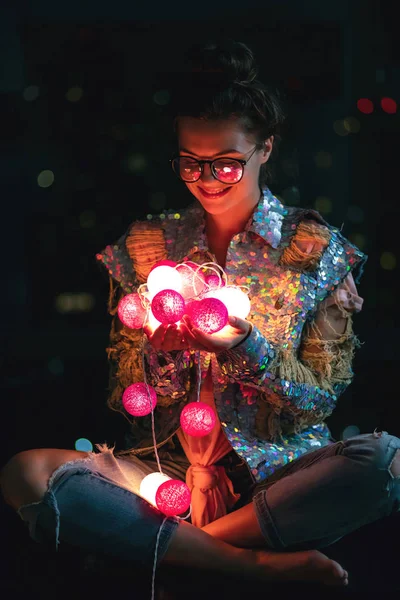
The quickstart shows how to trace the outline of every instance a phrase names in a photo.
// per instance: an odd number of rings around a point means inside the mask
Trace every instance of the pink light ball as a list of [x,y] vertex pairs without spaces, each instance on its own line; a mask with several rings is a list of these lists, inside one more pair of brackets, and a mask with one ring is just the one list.
[[211,334],[219,331],[228,323],[228,312],[226,307],[221,300],[214,298],[207,297],[195,303],[191,307],[191,313],[190,317],[194,326],[204,333]]
[[133,329],[139,329],[143,327],[146,314],[146,310],[142,305],[140,297],[138,293],[132,293],[125,296],[119,301],[118,308],[118,316],[121,322],[127,327]]
[[171,479],[161,483],[157,490],[155,498],[157,507],[161,512],[167,516],[173,516],[181,514],[189,509],[191,501],[191,494],[189,488],[183,481]]
[[228,286],[214,290],[210,290],[206,295],[207,298],[216,298],[223,302],[227,309],[229,316],[233,316],[244,319],[249,315],[251,308],[250,300],[247,294],[239,288]]
[[124,390],[122,397],[122,403],[126,411],[130,414],[137,417],[145,416],[151,413],[154,409],[157,403],[157,396],[153,386],[148,386],[144,383],[140,382],[141,383],[134,383]]
[[152,270],[150,272],[147,279],[147,286],[151,299],[159,292],[166,289],[171,289],[180,293],[183,283],[180,273],[174,268],[168,265],[160,265],[162,266],[157,266]]
[[216,421],[216,416],[214,411],[208,404],[201,402],[189,402],[183,409],[180,416],[180,423],[183,430],[188,435],[196,437],[201,437],[209,434],[214,428]]
[[190,262],[180,264],[175,268],[181,276],[182,280],[182,287],[181,291],[182,295],[185,299],[190,298],[201,293],[206,287],[205,282],[205,277],[203,273],[198,269],[198,265],[194,263]]
[[211,274],[211,275],[206,276],[205,281],[207,285],[210,289],[218,289],[221,287],[225,286],[225,282],[223,278],[222,277],[220,278],[216,275],[215,274]]
[[151,310],[155,318],[163,324],[172,324],[178,322],[182,317],[185,311],[185,302],[181,294],[171,289],[167,289],[159,292],[153,298],[151,305]]

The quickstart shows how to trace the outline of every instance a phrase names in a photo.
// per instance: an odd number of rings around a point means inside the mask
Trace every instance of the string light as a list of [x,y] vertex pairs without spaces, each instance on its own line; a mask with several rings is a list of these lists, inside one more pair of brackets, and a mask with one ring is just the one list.
[[123,324],[129,328],[135,329],[139,329],[143,327],[144,322],[146,315],[146,310],[142,304],[141,298],[138,293],[133,293],[125,296],[121,299],[118,305],[118,317]]
[[157,508],[167,516],[175,516],[186,512],[190,506],[191,500],[191,494],[189,488],[184,482],[179,480],[169,479],[159,485],[156,491],[155,498]]
[[227,309],[229,316],[235,316],[244,319],[249,315],[251,306],[248,295],[238,287],[232,286],[226,286],[218,289],[214,289],[206,294],[208,298],[215,298],[221,301]]
[[171,289],[181,293],[182,287],[182,279],[180,274],[174,267],[167,265],[160,265],[151,270],[147,279],[147,288],[152,297],[153,297],[159,292],[166,289]]
[[145,416],[151,413],[154,409],[157,403],[157,396],[154,388],[145,383],[139,382],[131,385],[124,390],[122,397],[122,403],[126,411],[133,416]]
[[181,412],[180,421],[181,426],[184,432],[193,437],[201,437],[209,434],[214,428],[216,421],[216,416],[214,411],[210,406],[202,402],[199,401],[195,402],[191,402],[185,406]]
[[220,300],[216,298],[205,298],[191,305],[191,320],[195,327],[204,333],[211,334],[219,331],[228,323],[228,311],[224,303]]
[[170,289],[166,289],[157,293],[154,297],[151,303],[151,309],[155,318],[163,324],[172,324],[176,323],[181,319],[185,312],[185,302],[183,297],[180,293]]

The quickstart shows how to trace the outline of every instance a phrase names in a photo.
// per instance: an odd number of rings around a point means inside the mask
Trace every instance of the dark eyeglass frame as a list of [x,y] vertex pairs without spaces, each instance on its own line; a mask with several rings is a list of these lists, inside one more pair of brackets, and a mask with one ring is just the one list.
[[[220,182],[226,185],[234,185],[240,182],[243,176],[244,172],[244,168],[259,147],[259,144],[256,144],[254,148],[248,152],[252,152],[251,153],[247,160],[229,157],[222,156],[211,160],[202,160],[196,159],[191,156],[185,155],[177,155],[169,160],[173,171],[178,178],[182,181],[189,183],[194,183],[198,181],[203,174],[204,170],[204,165],[209,163],[211,172],[214,178]],[[239,162],[242,168],[242,172],[240,177],[237,181],[233,182],[229,182],[221,181],[218,177],[215,171],[214,163],[221,160],[229,160]],[[174,161],[180,158],[189,158],[196,162],[199,166],[199,176],[195,179],[188,181],[184,180],[177,172],[174,168]]]

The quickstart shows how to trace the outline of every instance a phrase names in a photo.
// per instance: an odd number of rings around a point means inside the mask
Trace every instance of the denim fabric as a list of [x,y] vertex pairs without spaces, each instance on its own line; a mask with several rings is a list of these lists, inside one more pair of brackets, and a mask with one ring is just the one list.
[[400,439],[384,432],[360,435],[328,446],[303,456],[281,469],[265,483],[256,486],[253,495],[253,501],[260,526],[268,546],[276,550],[296,550],[326,547],[352,531],[399,510],[400,502],[400,477],[392,474],[392,464],[400,445]]
[[[252,493],[256,514],[268,547],[277,550],[294,550],[325,547],[358,528],[400,510],[400,460],[393,463],[396,457],[400,458],[400,440],[384,432],[362,435],[329,445],[307,454],[282,468],[265,483],[254,486]],[[62,541],[96,554],[107,554],[119,559],[130,560],[148,567],[153,564],[157,547],[157,564],[162,559],[179,522],[178,518],[167,518],[135,493],[144,475],[157,470],[151,461],[142,462],[133,456],[115,458],[111,450],[106,448],[99,454],[92,454],[87,459],[75,461],[61,465],[52,476],[42,501],[22,506],[18,512],[29,527],[31,537],[37,541],[58,545]],[[170,474],[165,460],[162,467],[165,473],[175,478],[179,470],[184,477],[185,465],[172,464]],[[251,497],[251,481],[243,475],[244,480]]]
[[[36,541],[47,544],[55,544],[56,550],[60,541],[97,554],[106,554],[118,559],[129,560],[148,567],[153,565],[157,545],[157,563],[159,563],[166,551],[173,533],[178,525],[178,519],[173,517],[167,518],[146,501],[129,489],[119,470],[111,476],[110,469],[102,468],[102,458],[107,458],[102,453],[83,460],[72,461],[61,466],[52,476],[42,501],[22,506],[17,512],[28,525],[31,537]],[[131,481],[134,490],[144,475],[152,471],[144,466]],[[107,463],[111,458],[117,466],[122,464],[110,454]],[[128,475],[133,473],[132,464]]]

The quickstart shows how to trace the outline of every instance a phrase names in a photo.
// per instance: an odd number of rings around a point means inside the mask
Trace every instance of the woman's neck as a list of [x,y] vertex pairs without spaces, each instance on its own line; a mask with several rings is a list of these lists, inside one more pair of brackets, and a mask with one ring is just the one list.
[[230,242],[235,235],[243,231],[253,212],[259,201],[259,195],[256,201],[250,202],[246,206],[237,208],[226,213],[215,215],[206,212],[206,231],[209,248],[216,256],[220,258],[219,263],[222,267],[222,257],[226,257],[226,252]]

